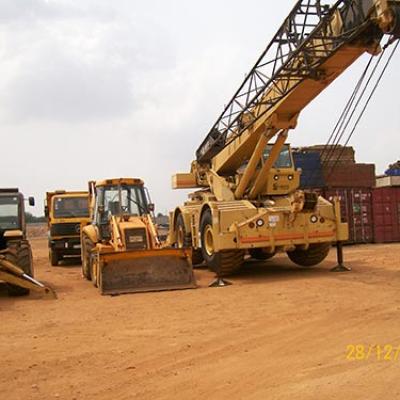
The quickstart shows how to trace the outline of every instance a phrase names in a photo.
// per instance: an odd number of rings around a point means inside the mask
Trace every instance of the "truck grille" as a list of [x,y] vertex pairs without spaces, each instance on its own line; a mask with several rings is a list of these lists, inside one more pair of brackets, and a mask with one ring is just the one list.
[[147,249],[147,238],[145,229],[137,228],[135,229],[126,229],[125,232],[125,238],[127,250],[142,250]]
[[78,223],[67,223],[65,224],[54,224],[52,225],[50,230],[51,236],[79,236],[80,234],[80,224]]

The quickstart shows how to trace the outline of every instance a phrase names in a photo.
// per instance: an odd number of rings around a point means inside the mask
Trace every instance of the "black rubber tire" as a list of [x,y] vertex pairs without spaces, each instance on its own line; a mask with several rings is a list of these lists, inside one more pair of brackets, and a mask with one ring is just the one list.
[[[204,244],[202,246],[202,254],[203,258],[210,270],[216,273],[220,277],[224,277],[229,276],[239,271],[242,266],[244,262],[244,251],[240,250],[227,250],[214,253],[211,256],[206,252]],[[212,225],[212,216],[210,210],[206,210],[202,216],[200,224],[201,241],[202,245],[204,242],[204,235],[205,229],[208,225]]]
[[[28,275],[32,277],[34,276],[31,246],[27,240],[23,240],[19,241],[14,241],[7,243],[7,250],[5,254],[7,260],[20,268]],[[23,296],[29,294],[29,289],[24,288],[11,284],[7,284],[7,289],[9,296]]]
[[287,253],[290,260],[296,264],[303,267],[312,267],[317,265],[321,263],[328,255],[331,247],[331,243],[319,243],[317,244],[311,244],[307,250],[296,249],[296,250]]
[[91,241],[87,235],[83,234],[82,239],[82,274],[86,279],[90,281],[92,279],[91,274],[92,267],[91,264],[91,251],[94,247],[94,243]]
[[59,257],[58,253],[54,250],[53,249],[49,249],[49,259],[52,266],[58,266],[59,261]]
[[179,244],[177,240],[176,244],[178,248],[192,248],[192,265],[196,265],[200,264],[204,261],[201,249],[193,249],[192,246],[192,239],[191,234],[186,232],[186,230],[182,214],[179,214],[177,218],[177,219],[175,227],[175,231],[176,239],[178,236],[178,232],[181,228],[182,229],[183,235],[183,245]]
[[252,249],[249,249],[249,253],[252,258],[258,260],[266,260],[270,259],[275,256],[275,253],[268,253],[263,250],[263,248],[256,248]]

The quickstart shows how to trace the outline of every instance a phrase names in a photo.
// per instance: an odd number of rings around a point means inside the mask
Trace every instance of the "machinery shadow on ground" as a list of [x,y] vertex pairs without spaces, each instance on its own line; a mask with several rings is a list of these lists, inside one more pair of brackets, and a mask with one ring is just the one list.
[[81,261],[80,257],[68,257],[59,262],[58,266],[52,268],[58,268],[62,267],[67,268],[71,267],[72,268],[80,268],[81,266]]
[[241,270],[232,277],[232,281],[238,280],[247,284],[264,282],[270,282],[284,280],[309,279],[325,277],[328,279],[335,279],[339,277],[347,277],[352,278],[356,275],[368,271],[370,266],[362,262],[357,261],[355,269],[350,261],[345,264],[352,267],[352,271],[340,273],[331,272],[331,270],[337,263],[333,260],[327,260],[319,265],[312,267],[303,267],[297,266],[289,261],[284,259],[275,258],[271,260],[261,261],[248,259]]
[[329,270],[336,265],[334,263],[327,261],[317,266],[306,268],[297,266],[285,260],[275,259],[273,260],[262,261],[248,260],[246,261],[242,269],[233,277],[233,280],[239,279],[242,282],[247,284],[251,283],[270,282],[282,280],[308,279],[317,278],[324,276],[328,277],[334,275]]
[[[2,306],[7,304],[9,305],[23,302],[28,301],[36,301],[42,299],[48,299],[52,300],[55,298],[51,295],[47,295],[40,293],[35,292],[31,290],[31,291],[28,295],[18,296],[9,296],[6,284],[5,282],[0,282],[0,298]],[[54,289],[54,285],[44,281],[40,281],[45,285]]]

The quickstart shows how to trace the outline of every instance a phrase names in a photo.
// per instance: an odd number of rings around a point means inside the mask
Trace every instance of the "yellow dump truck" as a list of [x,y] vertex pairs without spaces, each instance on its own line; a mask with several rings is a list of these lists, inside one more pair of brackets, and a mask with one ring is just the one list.
[[89,192],[91,224],[82,227],[81,231],[82,253],[82,272],[85,278],[92,281],[102,294],[115,294],[192,288],[196,287],[192,266],[190,261],[191,253],[190,249],[180,249],[163,247],[160,241],[156,227],[153,221],[153,214],[154,206],[150,201],[148,193],[141,179],[127,178],[117,178],[94,182],[89,182]]
[[49,239],[48,243],[49,249],[49,259],[52,266],[56,266],[63,258],[72,256],[79,257],[81,253],[80,232],[81,224],[85,224],[89,222],[89,213],[88,192],[82,191],[66,191],[61,190],[53,192],[46,192],[45,213],[48,223],[48,231]]

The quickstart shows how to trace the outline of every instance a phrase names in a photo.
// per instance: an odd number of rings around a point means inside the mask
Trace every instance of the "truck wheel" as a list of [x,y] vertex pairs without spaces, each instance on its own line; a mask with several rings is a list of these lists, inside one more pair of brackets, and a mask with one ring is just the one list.
[[256,248],[252,249],[249,249],[249,253],[251,257],[257,260],[267,260],[273,257],[274,257],[275,253],[269,253],[265,252],[263,248]]
[[55,250],[51,249],[49,251],[49,259],[52,266],[58,266],[59,261],[59,257],[57,252]]
[[192,263],[194,265],[201,264],[204,260],[202,254],[201,249],[193,249],[192,246],[192,239],[191,234],[186,232],[186,230],[182,214],[179,214],[177,220],[175,230],[177,248],[192,248]]
[[82,238],[82,273],[84,277],[88,280],[91,280],[91,272],[92,268],[91,263],[91,251],[94,247],[94,243],[90,240],[88,236],[84,234]]
[[307,250],[296,249],[296,250],[287,253],[290,260],[295,263],[303,267],[311,267],[321,263],[328,255],[331,247],[331,243],[320,243],[316,244],[311,244]]
[[[29,276],[33,277],[33,271],[32,254],[30,245],[28,241],[23,240],[20,242],[14,242],[8,243],[7,251],[5,255],[6,259],[23,270]],[[11,284],[7,284],[7,288],[9,296],[23,296],[29,294],[29,289],[24,288]]]
[[230,250],[215,252],[214,249],[214,241],[212,225],[212,218],[211,211],[207,209],[202,216],[200,226],[202,249],[202,255],[210,270],[211,270],[221,277],[232,275],[240,269],[244,261],[244,252],[241,250]]

